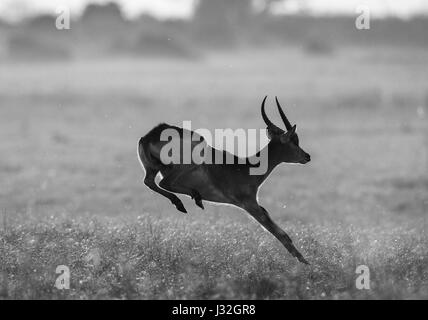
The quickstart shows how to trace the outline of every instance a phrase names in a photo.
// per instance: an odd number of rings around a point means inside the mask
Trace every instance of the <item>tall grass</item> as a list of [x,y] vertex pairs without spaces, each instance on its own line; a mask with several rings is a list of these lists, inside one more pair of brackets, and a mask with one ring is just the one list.
[[[31,219],[21,223],[14,222],[1,232],[0,250],[3,279],[1,294],[3,298],[24,299],[208,299],[339,299],[428,298],[428,238],[421,228],[402,227],[386,230],[382,228],[364,229],[337,225],[323,226],[292,224],[288,227],[311,265],[305,266],[297,262],[270,236],[254,224],[245,225],[223,221],[183,221],[179,219],[155,219],[151,214],[144,214],[133,220],[124,221],[107,219],[53,217],[35,221]],[[59,264],[70,267],[71,279],[70,289],[61,291],[54,287],[56,276],[55,269]],[[371,290],[358,290],[355,284],[357,277],[355,270],[358,265],[366,265],[370,268]]]

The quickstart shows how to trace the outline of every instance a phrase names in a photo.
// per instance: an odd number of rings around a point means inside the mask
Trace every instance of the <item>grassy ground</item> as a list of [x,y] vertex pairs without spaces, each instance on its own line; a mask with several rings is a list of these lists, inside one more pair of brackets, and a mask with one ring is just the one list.
[[[0,166],[2,223],[0,230],[0,297],[5,298],[272,298],[276,299],[387,298],[428,298],[428,245],[426,216],[428,207],[428,143],[426,118],[428,99],[427,57],[423,51],[398,49],[366,50],[348,48],[336,51],[332,56],[308,56],[298,49],[213,55],[196,62],[121,60],[80,61],[48,64],[1,64],[0,83]],[[209,205],[202,211],[189,200],[183,199],[189,215],[178,213],[167,200],[147,190],[142,183],[143,173],[136,158],[136,141],[160,121],[181,125],[182,120],[192,120],[193,128],[263,128],[259,107],[264,94],[279,96],[291,121],[297,123],[301,146],[311,154],[313,161],[305,166],[280,166],[258,193],[262,204],[289,234],[312,266],[304,266],[295,261],[277,241],[239,209]],[[71,290],[62,292],[54,288],[57,265],[67,265],[71,272]],[[371,289],[362,291],[355,288],[356,266],[366,264],[371,272]],[[271,100],[269,115],[279,121]]]

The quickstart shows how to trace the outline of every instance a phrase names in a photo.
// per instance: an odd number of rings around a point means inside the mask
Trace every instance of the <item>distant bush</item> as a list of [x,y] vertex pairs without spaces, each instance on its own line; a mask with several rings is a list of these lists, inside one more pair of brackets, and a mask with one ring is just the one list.
[[70,50],[62,43],[38,37],[32,37],[25,35],[13,35],[8,40],[8,55],[11,59],[35,61],[40,60],[67,60],[71,58]]
[[79,37],[80,36],[84,38],[89,38],[91,42],[97,42],[103,39],[112,39],[121,38],[127,35],[129,32],[130,23],[123,18],[120,8],[116,3],[108,3],[106,4],[88,4],[79,21],[75,21],[76,29],[80,31]]
[[314,38],[309,38],[304,45],[304,51],[310,54],[315,55],[329,55],[333,53],[334,49],[332,45],[328,42],[322,39]]
[[28,20],[25,25],[27,27],[32,31],[38,30],[41,31],[46,32],[53,31],[57,31],[56,26],[56,17],[51,15],[42,15],[36,16]]
[[140,56],[164,57],[171,58],[176,58],[193,59],[199,57],[199,55],[190,43],[179,37],[171,36],[168,32],[164,32],[144,32],[132,40],[119,41],[113,44],[112,50],[117,53],[122,53]]
[[98,4],[94,3],[88,4],[83,13],[81,19],[83,21],[103,21],[124,22],[124,21],[120,7],[115,2],[110,2],[106,4]]
[[212,48],[225,48],[223,49],[233,48],[242,43],[246,43],[251,34],[249,30],[253,29],[255,18],[252,2],[251,0],[217,0],[215,1],[201,0],[196,4],[194,18],[192,22],[193,26],[193,35],[195,40],[202,46]]

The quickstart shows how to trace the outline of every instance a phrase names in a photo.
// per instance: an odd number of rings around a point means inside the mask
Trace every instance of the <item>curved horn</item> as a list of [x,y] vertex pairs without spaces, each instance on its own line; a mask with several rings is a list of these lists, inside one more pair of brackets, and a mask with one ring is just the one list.
[[292,126],[289,121],[285,115],[285,114],[282,109],[278,100],[276,96],[275,98],[276,102],[278,109],[278,110],[283,121],[288,131],[292,129]]
[[284,132],[284,131],[272,123],[267,116],[265,112],[265,104],[267,97],[266,95],[265,98],[263,100],[261,107],[261,111],[262,117],[268,128],[269,129],[278,132],[278,133],[281,132],[281,133]]

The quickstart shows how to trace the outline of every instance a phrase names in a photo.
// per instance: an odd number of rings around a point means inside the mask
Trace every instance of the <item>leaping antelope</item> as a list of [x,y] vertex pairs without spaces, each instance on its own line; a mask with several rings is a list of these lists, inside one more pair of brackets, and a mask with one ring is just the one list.
[[[275,125],[270,121],[265,112],[266,96],[261,104],[261,115],[267,126],[267,133],[270,141],[262,151],[266,151],[268,156],[268,167],[266,173],[262,175],[250,175],[250,169],[253,165],[248,157],[243,162],[238,161],[239,157],[231,155],[237,160],[230,164],[225,163],[219,164],[214,163],[190,164],[164,164],[161,160],[160,153],[162,148],[167,142],[160,139],[162,131],[166,129],[176,129],[180,134],[180,144],[184,136],[184,129],[166,124],[161,124],[152,129],[149,133],[140,139],[138,146],[138,155],[146,172],[144,182],[147,187],[169,199],[179,211],[186,213],[183,203],[174,193],[187,195],[194,199],[197,206],[203,209],[203,200],[218,203],[234,205],[246,211],[279,240],[290,253],[302,263],[309,264],[292,243],[291,239],[270,217],[266,209],[259,205],[257,196],[259,188],[275,167],[282,162],[305,164],[310,161],[310,155],[300,148],[299,141],[296,131],[296,125],[292,126],[285,115],[276,97],[275,98],[278,110],[287,130],[285,131]],[[220,152],[226,158],[227,151],[212,148],[213,153]],[[157,186],[155,179],[159,171],[163,177]],[[201,142],[192,141],[192,149]],[[191,130],[192,135],[200,136]]]

